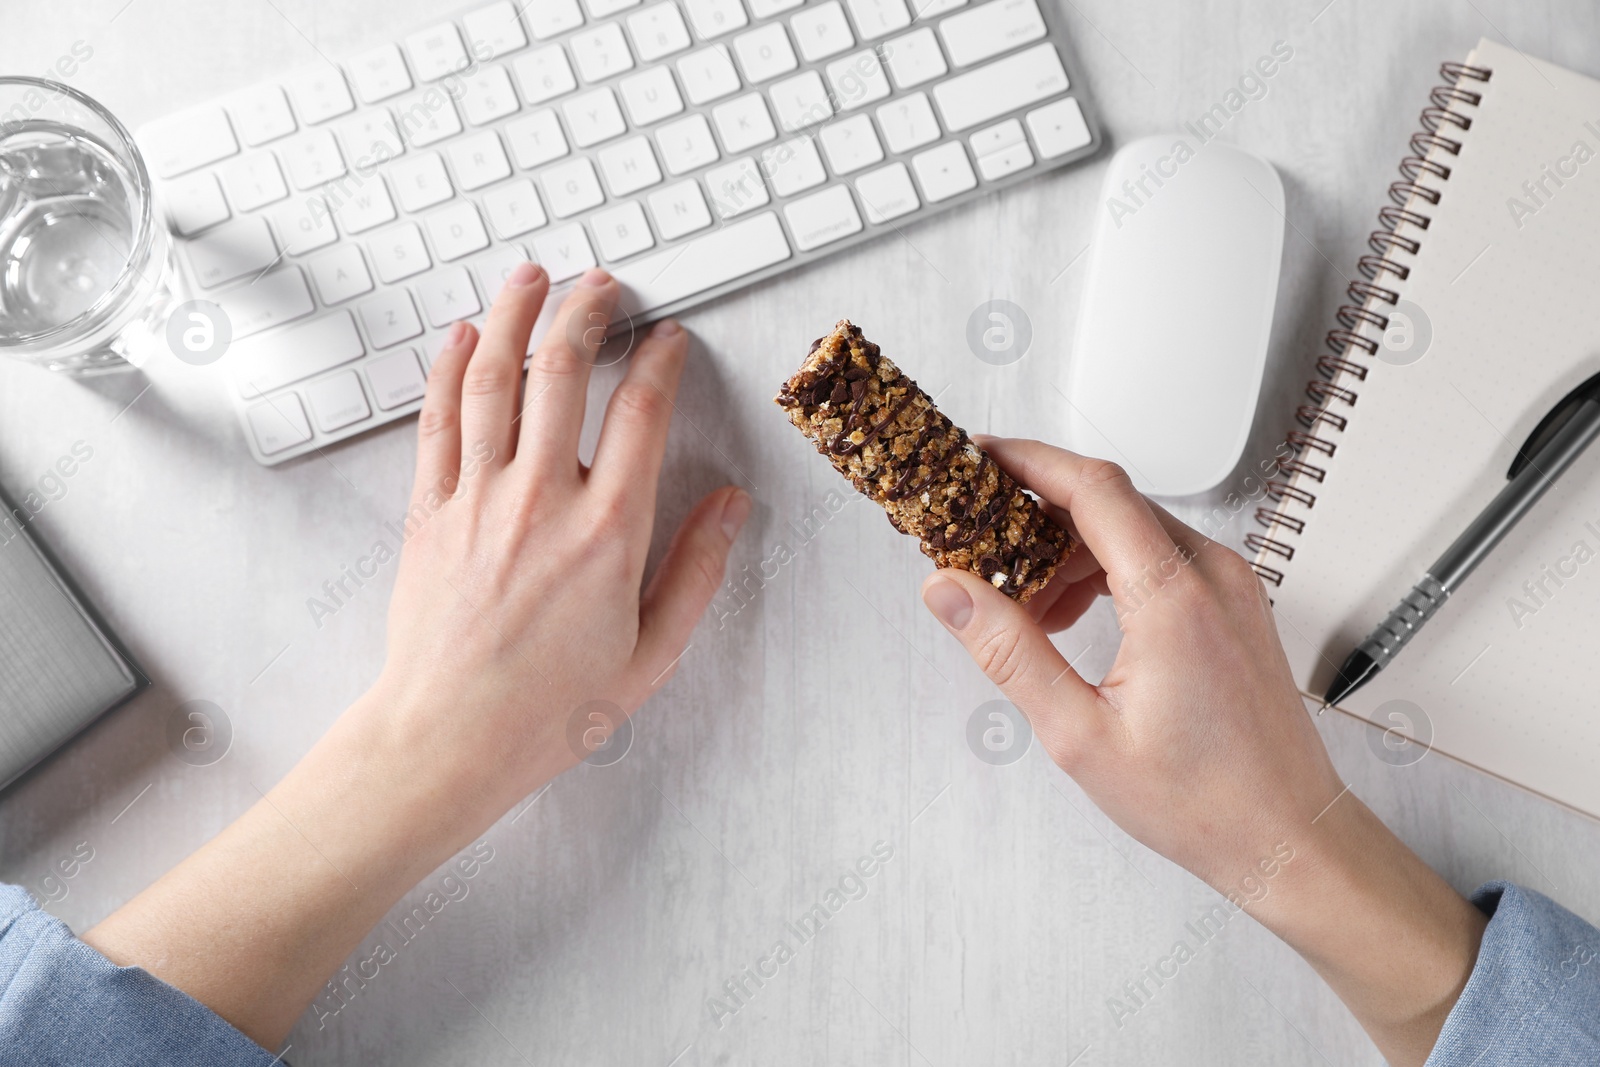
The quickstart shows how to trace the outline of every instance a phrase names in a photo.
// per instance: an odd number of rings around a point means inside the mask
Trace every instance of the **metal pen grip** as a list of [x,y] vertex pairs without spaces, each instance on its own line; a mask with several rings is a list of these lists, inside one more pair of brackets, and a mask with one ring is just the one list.
[[1386,617],[1358,647],[1381,669],[1387,666],[1394,657],[1436,612],[1449,596],[1448,592],[1432,574],[1425,574],[1394,610]]

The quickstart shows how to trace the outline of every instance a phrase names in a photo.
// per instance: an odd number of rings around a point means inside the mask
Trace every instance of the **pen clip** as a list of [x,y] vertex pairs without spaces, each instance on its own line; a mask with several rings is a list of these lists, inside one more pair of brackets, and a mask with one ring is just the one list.
[[1537,425],[1516,454],[1507,474],[1507,480],[1513,479],[1524,470],[1588,399],[1600,401],[1600,372],[1573,389],[1550,410]]

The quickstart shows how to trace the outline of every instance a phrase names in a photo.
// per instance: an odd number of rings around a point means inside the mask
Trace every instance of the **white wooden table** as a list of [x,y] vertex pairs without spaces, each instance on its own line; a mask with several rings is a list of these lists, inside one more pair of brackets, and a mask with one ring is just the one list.
[[[486,834],[494,859],[334,1016],[305,1018],[291,1036],[295,1064],[922,1064],[1380,1063],[1373,1046],[1306,964],[1245,917],[1231,922],[1119,1026],[1109,1008],[1219,897],[1121,833],[1035,748],[1009,767],[980,763],[964,740],[970,714],[996,695],[917,601],[926,561],[869,506],[855,501],[804,534],[796,526],[842,484],[784,422],[769,398],[813,338],[841,315],[863,324],[970,430],[1059,438],[1085,247],[1104,158],[978,203],[688,316],[695,341],[667,461],[658,527],[670,530],[698,494],[731,479],[751,490],[758,508],[731,566],[756,572],[784,541],[795,553],[735,615],[703,623],[675,679],[639,720],[634,749],[612,768],[580,767]],[[0,799],[0,878],[28,885],[77,930],[87,928],[238,815],[298,759],[380,669],[391,565],[318,629],[305,604],[401,515],[413,467],[414,423],[402,423],[276,471],[251,463],[213,370],[167,362],[139,375],[80,384],[17,365],[0,366],[0,483],[19,494],[80,439],[95,453],[36,521],[155,681]],[[1600,15],[1591,4],[1473,0],[1145,3],[1060,1],[1112,143],[1174,128],[1211,107],[1280,39],[1294,55],[1232,120],[1225,136],[1274,160],[1286,181],[1290,225],[1269,376],[1246,460],[1270,456],[1293,405],[1438,66],[1489,34],[1585,72],[1600,73]],[[308,0],[97,0],[78,5],[8,4],[0,70],[38,74],[82,40],[94,51],[73,80],[132,124],[424,23],[437,9],[422,0],[321,4]],[[1508,876],[1600,920],[1600,826],[1435,756],[1398,769],[1372,757],[1363,725],[1331,713],[1319,725],[1353,788],[1458,888]],[[1018,303],[1033,323],[1032,350],[1011,367],[978,362],[962,340],[969,311],[993,297]],[[217,703],[235,731],[231,752],[211,767],[180,763],[164,740],[172,710],[193,698]],[[787,929],[881,841],[893,854],[815,938],[802,945]],[[1059,642],[1092,678],[1113,660],[1118,632],[1105,604]],[[719,1027],[707,1002],[786,937],[796,952]],[[82,842],[94,852],[69,881],[45,879]],[[1223,491],[1170,505],[1193,520],[1223,502]],[[617,379],[615,369],[596,376],[593,414]],[[1241,544],[1253,506],[1221,534]]]

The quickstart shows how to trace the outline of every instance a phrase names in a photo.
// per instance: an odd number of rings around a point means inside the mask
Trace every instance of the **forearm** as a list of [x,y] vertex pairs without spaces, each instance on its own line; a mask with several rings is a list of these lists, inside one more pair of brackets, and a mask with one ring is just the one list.
[[1357,1018],[1392,1065],[1422,1065],[1472,972],[1487,918],[1429,868],[1352,794],[1345,794],[1310,827],[1294,859],[1273,882],[1269,894],[1250,909],[1254,916],[1308,960]]
[[83,939],[116,963],[137,965],[193,996],[262,1045],[275,1048],[325,982],[399,898],[500,814],[484,794],[463,796],[430,739],[408,736],[408,717],[374,691],[356,702],[300,763],[231,826],[85,935]]

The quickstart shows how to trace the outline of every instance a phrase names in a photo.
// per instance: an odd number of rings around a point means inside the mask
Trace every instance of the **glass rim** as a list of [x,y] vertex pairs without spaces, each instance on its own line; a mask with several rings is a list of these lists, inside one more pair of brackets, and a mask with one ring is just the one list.
[[[94,98],[64,83],[45,78],[22,75],[0,75],[0,87],[21,86],[43,89],[69,98],[107,124],[118,143],[112,147],[125,150],[140,203],[140,214],[128,257],[115,281],[99,299],[72,319],[35,334],[24,335],[5,347],[19,349],[46,347],[78,331],[91,333],[122,310],[121,305],[133,288],[129,279],[146,280],[139,264],[148,258],[155,239],[154,210],[154,190],[143,156],[131,134],[120,120]],[[0,123],[0,134],[10,128],[4,123]]]

